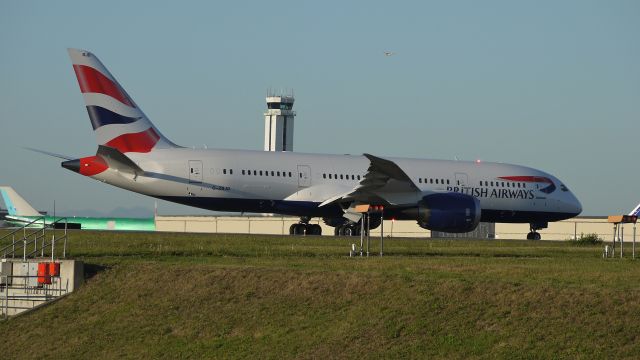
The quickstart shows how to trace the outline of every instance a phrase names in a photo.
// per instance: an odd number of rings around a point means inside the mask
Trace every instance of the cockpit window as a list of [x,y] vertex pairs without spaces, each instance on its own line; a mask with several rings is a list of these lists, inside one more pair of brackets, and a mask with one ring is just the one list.
[[563,184],[560,184],[560,189],[565,192],[569,191],[567,187]]

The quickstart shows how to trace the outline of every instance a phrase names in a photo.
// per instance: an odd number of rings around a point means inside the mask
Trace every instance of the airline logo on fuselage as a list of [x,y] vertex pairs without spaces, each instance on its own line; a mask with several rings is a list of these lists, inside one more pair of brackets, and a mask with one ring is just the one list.
[[511,199],[535,199],[534,190],[518,189],[507,189],[503,188],[495,189],[491,189],[483,187],[462,187],[454,186],[456,187],[448,186],[447,191],[460,193],[473,196],[479,198]]
[[546,186],[538,190],[546,194],[549,194],[556,190],[556,187],[552,180],[546,177],[532,176],[507,176],[505,177],[500,177],[497,179],[509,181],[514,187],[510,188],[467,187],[461,186],[451,186],[447,187],[447,191],[456,192],[461,193],[479,198],[510,199],[532,199],[536,198],[535,194],[533,189],[514,188],[515,182],[536,183],[540,183]]
[[538,190],[544,193],[550,194],[556,190],[556,187],[552,180],[546,177],[534,176],[508,176],[504,177],[499,177],[499,179],[518,182],[533,183],[538,183],[547,184],[548,186]]

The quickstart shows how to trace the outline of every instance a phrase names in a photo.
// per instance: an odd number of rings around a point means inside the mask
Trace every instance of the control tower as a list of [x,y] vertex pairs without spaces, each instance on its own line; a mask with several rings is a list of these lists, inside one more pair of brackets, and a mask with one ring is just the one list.
[[294,98],[292,95],[286,96],[275,96],[270,94],[266,97],[267,107],[267,111],[264,113],[265,117],[265,134],[264,151],[293,151],[294,118],[296,114],[293,110]]

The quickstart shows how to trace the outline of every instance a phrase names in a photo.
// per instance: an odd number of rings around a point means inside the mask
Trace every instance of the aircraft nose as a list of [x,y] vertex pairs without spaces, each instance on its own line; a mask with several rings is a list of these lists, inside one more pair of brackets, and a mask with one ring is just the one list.
[[571,194],[572,199],[571,204],[573,211],[576,214],[573,216],[577,216],[583,211],[582,206],[580,202],[575,195]]

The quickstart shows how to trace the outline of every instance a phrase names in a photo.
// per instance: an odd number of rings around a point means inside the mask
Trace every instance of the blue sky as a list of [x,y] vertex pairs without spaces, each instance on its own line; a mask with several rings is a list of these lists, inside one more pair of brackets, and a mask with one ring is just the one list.
[[[584,1],[436,1],[396,2],[294,1],[178,2],[0,1],[0,183],[12,185],[40,209],[51,211],[54,199],[58,211],[79,215],[84,209],[109,212],[118,207],[152,209],[155,200],[96,182],[60,168],[58,161],[20,149],[27,145],[76,156],[91,155],[97,146],[65,48],[85,48],[98,55],[138,104],[167,137],[183,146],[262,149],[264,98],[267,89],[294,89],[296,96],[295,150],[303,152],[356,153],[447,159],[479,159],[528,165],[550,172],[567,183],[583,203],[585,216],[627,211],[640,201],[637,139],[640,133],[640,1]],[[160,202],[160,213],[204,213],[195,209]],[[396,51],[396,56],[384,57],[384,50]]]

